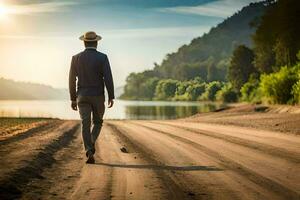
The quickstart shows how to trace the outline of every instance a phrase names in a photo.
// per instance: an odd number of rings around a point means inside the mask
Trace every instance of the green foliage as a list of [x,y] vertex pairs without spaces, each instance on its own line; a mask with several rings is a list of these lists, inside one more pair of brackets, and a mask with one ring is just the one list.
[[234,89],[230,83],[228,83],[224,85],[216,94],[216,100],[224,102],[236,102],[238,99],[238,93]]
[[141,94],[141,87],[140,87],[143,82],[144,82],[145,78],[142,73],[132,73],[127,77],[126,82],[126,84],[124,88],[124,94],[122,94],[121,98],[126,99],[142,99],[140,98],[139,98]]
[[190,83],[189,81],[185,81],[181,82],[179,81],[177,84],[177,88],[175,94],[175,96],[179,97],[180,96],[184,95],[186,93],[186,89],[189,87]]
[[243,85],[243,84],[247,82],[251,74],[257,73],[256,72],[256,70],[253,65],[254,55],[253,51],[244,45],[240,45],[234,50],[231,61],[228,71],[228,80],[232,83],[232,87],[238,91],[240,90]]
[[154,96],[157,84],[158,84],[159,80],[158,78],[154,77],[155,78],[151,78],[147,79],[143,84],[142,82],[141,88],[143,92],[143,95],[144,99],[151,100],[155,97]]
[[296,103],[300,104],[300,79],[293,87],[292,91],[294,102],[295,103]]
[[265,9],[264,2],[253,3],[247,6],[215,27],[210,30],[209,33],[205,34],[201,37],[193,39],[190,44],[181,46],[176,53],[168,54],[160,65],[154,69],[161,74],[165,78],[171,78],[179,80],[185,80],[190,79],[196,76],[201,76],[206,81],[215,81],[213,80],[224,81],[226,78],[226,72],[228,65],[227,61],[230,57],[236,45],[243,44],[249,46],[252,44],[251,37],[255,30],[248,25],[256,18],[262,16]]
[[168,79],[164,79],[159,81],[156,87],[155,94],[155,99],[158,100],[170,100],[174,97],[176,90],[177,86],[177,82],[176,80]]
[[[190,44],[184,45],[178,49],[178,51],[167,55],[160,65],[155,63],[154,69],[139,73],[133,73],[128,76],[126,81],[126,85],[124,89],[124,94],[120,97],[123,99],[152,99],[157,96],[155,94],[150,95],[153,87],[148,91],[146,85],[151,85],[151,83],[145,85],[144,83],[150,78],[156,77],[160,79],[174,79],[185,83],[179,85],[174,96],[174,100],[195,99],[194,94],[192,96],[185,92],[190,83],[189,80],[198,77],[207,82],[216,81],[226,81],[226,76],[230,58],[230,57],[236,45],[243,44],[250,47],[252,43],[251,36],[255,30],[248,25],[255,19],[261,16],[265,10],[265,6],[263,2],[252,3],[244,8],[215,27],[212,28],[209,32],[200,37],[193,39]],[[190,88],[189,90],[196,94],[199,94],[200,89]],[[159,99],[164,98],[164,94],[159,91]],[[156,84],[155,80],[152,86]]]
[[215,101],[216,97],[217,96],[215,96],[218,91],[222,88],[223,84],[223,83],[216,81],[212,81],[214,82],[211,82],[207,84],[206,83],[205,92],[201,95],[200,100],[202,100]]
[[205,83],[200,83],[202,84],[197,84],[191,85],[187,88],[186,92],[187,94],[185,95],[189,98],[187,99],[190,100],[194,101],[198,99],[205,91]]
[[268,102],[278,104],[282,104],[291,103],[295,100],[293,100],[292,90],[294,85],[297,82],[299,78],[297,73],[299,72],[296,67],[290,68],[289,68],[285,66],[281,68],[279,72],[268,74],[270,75],[264,74],[261,77],[260,88],[263,95],[263,97],[265,97]]
[[205,83],[201,77],[197,77],[192,80],[188,81],[178,81],[177,84],[177,88],[173,100],[178,101],[193,101],[197,100],[200,95],[205,91]]
[[[298,62],[298,64],[294,67],[295,69],[294,68],[297,77],[298,79],[297,83],[293,86],[292,91],[293,98],[293,102],[296,103],[300,104],[300,62]],[[299,56],[299,61],[300,59],[300,50],[298,54]]]
[[142,73],[132,73],[128,76],[126,80],[126,84],[124,89],[124,93],[122,94],[120,98],[123,99],[129,99],[133,100],[137,99],[144,100],[151,100],[154,96],[156,86],[159,80],[158,78],[154,77],[152,77],[152,74],[148,74],[147,75],[148,71],[146,71]]
[[240,91],[241,95],[241,100],[244,101],[250,102],[257,103],[261,101],[261,94],[259,90],[259,79],[255,78],[256,77],[251,77],[248,82],[243,85]]
[[[251,102],[259,102],[265,100],[271,103],[300,103],[300,64],[296,64],[300,57],[300,28],[298,24],[300,20],[300,0],[267,0],[263,2],[251,4],[223,22],[202,36],[191,41],[190,45],[184,45],[174,53],[168,54],[160,65],[156,64],[154,69],[140,73],[133,73],[128,76],[122,98],[133,99],[186,100],[205,100],[212,101],[217,100],[231,102],[238,100],[238,94],[241,94],[241,100]],[[249,22],[257,28],[253,37],[254,46],[252,52],[250,36],[255,30],[249,27]],[[223,84],[227,77],[230,83]]]
[[205,81],[226,81],[226,72],[229,64],[228,61],[236,45],[243,44],[247,46],[252,46],[251,36],[255,30],[248,25],[256,18],[262,16],[265,9],[265,6],[263,2],[258,3],[253,3],[245,7],[240,11],[225,20],[217,26],[212,28],[209,32],[200,37],[193,39],[190,44],[181,46],[177,52],[167,54],[160,65],[156,64],[153,70],[158,76],[165,79],[169,78],[182,81],[190,80],[197,76],[201,77]]
[[300,28],[299,24],[300,18],[300,0],[279,0],[270,2],[267,10],[261,19],[260,23],[257,28],[257,30],[253,38],[255,46],[255,65],[261,72],[268,73],[274,72],[279,70],[281,66],[290,66],[294,65],[297,61],[297,57],[296,55],[300,48]]

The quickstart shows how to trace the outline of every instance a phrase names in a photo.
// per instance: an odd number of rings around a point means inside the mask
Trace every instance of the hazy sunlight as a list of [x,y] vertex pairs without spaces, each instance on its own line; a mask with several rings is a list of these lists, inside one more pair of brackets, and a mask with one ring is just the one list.
[[21,199],[51,199],[102,200],[116,198],[120,200],[161,199],[169,200],[196,199],[228,200],[235,199],[263,200],[267,199],[300,200],[300,14],[300,0],[0,0],[0,200]]
[[9,10],[8,9],[4,4],[0,3],[0,19],[2,19],[6,18],[7,15]]

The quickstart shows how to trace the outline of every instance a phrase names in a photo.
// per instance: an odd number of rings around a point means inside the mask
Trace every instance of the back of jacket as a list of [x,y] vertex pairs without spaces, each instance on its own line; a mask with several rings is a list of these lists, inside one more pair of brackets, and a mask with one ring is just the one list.
[[[72,57],[71,66],[69,76],[69,88],[71,100],[75,102],[77,95],[84,96],[100,96],[104,95],[104,86],[106,86],[108,93],[109,99],[114,99],[114,91],[113,80],[110,66],[109,61],[106,55],[92,48],[87,48],[86,50]],[[76,88],[76,80],[77,82],[77,91]]]

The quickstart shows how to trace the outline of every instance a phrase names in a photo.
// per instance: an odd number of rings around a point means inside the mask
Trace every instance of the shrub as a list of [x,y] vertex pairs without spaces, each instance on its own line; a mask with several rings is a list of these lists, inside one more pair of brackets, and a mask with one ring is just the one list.
[[[295,67],[295,72],[296,70],[298,80],[297,83],[295,83],[293,87],[292,92],[294,103],[296,103],[300,104],[300,63],[298,63]],[[297,55],[300,61],[300,50],[299,53]]]
[[177,81],[175,80],[169,79],[165,79],[167,80],[160,80],[157,84],[155,92],[155,99],[160,100],[169,100],[173,98],[171,97],[174,97],[176,91],[177,85]]
[[190,85],[186,90],[187,95],[189,99],[190,100],[194,101],[198,99],[205,91],[205,85],[203,82],[202,84]]
[[208,100],[213,101],[217,98],[215,96],[217,92],[218,91],[222,88],[223,84],[223,83],[216,81],[212,81],[214,82],[207,83],[205,88],[205,92],[201,95],[200,100]]
[[176,93],[175,91],[176,96],[180,96],[185,94],[186,90],[189,86],[191,83],[189,83],[189,81],[180,82],[180,80],[177,84]]
[[150,78],[148,79],[140,85],[140,91],[141,89],[140,94],[141,94],[140,98],[146,100],[152,100],[154,98],[156,87],[159,81],[159,79],[155,77],[154,78]]
[[298,80],[297,72],[296,67],[290,68],[286,67],[282,67],[279,72],[272,73],[268,75],[264,74],[261,76],[261,80],[260,87],[263,97],[265,97],[268,102],[282,104],[289,103],[293,102],[293,97],[292,92],[293,86]]
[[251,77],[248,82],[245,83],[242,87],[240,91],[241,93],[241,100],[243,101],[252,102],[256,103],[261,101],[261,94],[259,88],[259,80],[253,77]]
[[230,83],[228,83],[224,85],[216,94],[216,100],[224,102],[236,102],[238,99],[238,93],[235,91]]
[[296,55],[299,62],[300,60],[300,51],[298,51],[297,55]]
[[300,104],[300,79],[293,87],[292,91],[293,97],[294,102]]

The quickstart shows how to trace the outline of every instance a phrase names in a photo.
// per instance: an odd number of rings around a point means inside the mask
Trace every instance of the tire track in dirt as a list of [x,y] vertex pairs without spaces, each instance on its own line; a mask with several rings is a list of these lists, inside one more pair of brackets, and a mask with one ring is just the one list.
[[[81,177],[73,194],[71,199],[142,199],[140,198],[149,199],[168,199],[168,197],[173,198],[165,188],[168,187],[161,181],[161,177],[157,173],[157,171],[162,169],[155,169],[156,165],[151,165],[138,150],[113,128],[105,123],[100,136],[101,137],[97,140],[95,157],[97,162],[93,165],[85,165],[81,173]],[[127,149],[125,153],[120,151],[121,146]]]
[[[107,168],[101,167],[97,165],[103,153],[99,147],[102,143],[105,149],[109,148],[107,141],[106,133],[103,133],[103,129],[105,129],[105,124],[95,146],[96,148],[96,152],[95,156],[96,164],[92,165],[84,163],[87,158],[83,155],[84,158],[83,162],[84,164],[82,170],[81,168],[80,177],[75,185],[74,190],[72,194],[70,199],[111,199],[111,192],[112,172],[112,168]],[[113,154],[110,150],[107,154],[108,158]],[[84,149],[83,144],[80,148]],[[85,153],[83,150],[84,155]]]
[[[161,166],[167,166],[167,168],[172,168],[172,170],[164,170],[163,176],[169,177],[175,185],[181,189],[180,193],[187,199],[246,199],[247,195],[241,194],[243,198],[236,196],[235,190],[240,190],[239,183],[228,181],[233,184],[224,188],[224,182],[219,180],[227,178],[220,174],[223,169],[218,168],[203,160],[200,163],[193,158],[199,152],[193,151],[191,155],[184,154],[191,151],[191,147],[186,148],[164,137],[164,142],[159,141],[157,140],[157,145],[152,146],[151,143],[158,138],[153,136],[160,135],[152,133],[144,137],[146,134],[139,134],[144,136],[135,138],[136,133],[144,130],[136,127],[133,129],[127,129],[128,122],[123,128],[123,122],[117,121],[112,121],[113,125],[118,127],[122,134],[124,135],[136,145],[144,151],[154,160]],[[147,142],[148,139],[152,139],[150,143]],[[247,189],[252,190],[250,185]],[[181,170],[176,170],[176,168],[181,168]],[[197,177],[197,181],[195,181],[195,177]],[[210,181],[214,179],[214,183]],[[216,179],[217,176],[221,179]],[[166,142],[169,144],[164,144]]]
[[75,137],[68,145],[63,147],[62,149],[55,153],[53,157],[55,161],[51,167],[44,169],[41,175],[44,178],[40,179],[36,178],[32,179],[28,184],[24,185],[22,199],[62,199],[70,199],[71,194],[73,193],[75,184],[79,178],[82,168],[85,164],[83,161],[84,152],[82,146],[82,140],[81,135],[79,129],[75,132]]
[[[185,188],[188,189],[195,199],[255,199],[279,199],[283,198],[274,197],[274,194],[258,186],[244,177],[234,172],[233,170],[224,168],[224,166],[220,166],[217,162],[213,161],[211,157],[190,145],[142,127],[143,126],[137,126],[132,124],[127,121],[114,121],[113,123],[125,130],[127,135],[130,135],[130,139],[141,145],[154,156],[155,159],[165,164],[169,164],[177,166],[180,165],[194,166],[197,170],[192,171],[188,170],[177,171],[173,169],[171,177],[174,177],[174,181],[179,181],[185,183]],[[216,166],[221,170],[209,170],[206,166]],[[206,170],[203,171],[203,166]]]
[[156,124],[155,123],[167,126],[170,126],[175,127],[179,129],[185,130],[210,137],[216,138],[222,140],[235,144],[239,145],[258,150],[264,153],[268,154],[272,156],[276,156],[282,159],[293,162],[297,164],[300,164],[300,158],[299,154],[294,152],[288,151],[284,149],[266,144],[251,141],[233,136],[225,135],[221,133],[217,133],[210,131],[196,130],[198,129],[185,127],[179,125],[171,124],[156,122],[150,122],[154,124]]
[[[164,188],[164,193],[166,193],[162,195],[167,195],[162,199],[178,199],[182,200],[187,199],[194,199],[193,194],[189,190],[188,186],[183,183],[179,180],[175,180],[175,178],[169,170],[175,170],[176,168],[177,167],[166,166],[162,163],[155,159],[154,159],[152,154],[140,145],[134,141],[125,134],[123,130],[122,130],[117,126],[109,122],[110,123],[107,123],[109,127],[113,130],[114,134],[117,134],[120,139],[133,149],[137,151],[142,157],[142,159],[147,161],[147,163],[152,163],[149,167],[149,165],[145,166],[146,168],[150,168],[157,176],[161,182]],[[183,170],[185,169],[180,168]]]
[[55,120],[47,122],[47,124],[42,124],[36,127],[30,129],[24,132],[20,133],[19,134],[8,137],[1,140],[0,141],[0,146],[19,141],[25,139],[29,137],[33,137],[35,135],[40,133],[40,132],[53,130],[54,129],[56,128],[60,125],[64,123],[62,120]]
[[[86,165],[83,160],[84,155],[78,121],[64,121],[59,125],[42,129],[38,131],[29,132],[29,136],[21,135],[2,145],[0,152],[0,161],[5,162],[1,172],[4,176],[0,178],[0,200],[16,198],[31,199],[141,199],[238,199],[280,199],[300,199],[299,186],[295,179],[299,176],[296,174],[290,178],[281,176],[287,175],[277,166],[298,166],[297,161],[294,154],[287,159],[283,159],[283,153],[293,152],[294,147],[281,148],[284,144],[279,147],[282,154],[276,152],[277,147],[272,145],[268,137],[258,135],[248,140],[246,136],[239,137],[238,132],[231,134],[230,132],[218,134],[217,129],[211,129],[207,132],[177,121],[134,121],[127,120],[123,121],[111,121],[105,122],[96,145],[96,163],[92,165]],[[287,141],[292,138],[287,138],[283,135],[283,141]],[[16,159],[5,164],[7,159]],[[273,141],[280,141],[281,135]],[[13,167],[5,171],[5,166]],[[126,148],[123,152],[119,151],[122,147]],[[272,148],[276,151],[266,152]],[[255,156],[255,162],[251,161]],[[18,165],[11,165],[18,162]],[[263,171],[267,169],[271,172]],[[295,182],[295,186],[290,184]],[[296,140],[293,145],[297,144]]]
[[[108,162],[107,157],[102,157],[107,161],[100,164],[114,168],[113,169],[113,177],[111,187],[111,196],[115,199],[164,199],[173,198],[173,197],[166,188],[168,188],[162,180],[160,173],[157,173],[157,170],[163,170],[156,165],[148,159],[129,141],[117,132],[113,127],[107,126],[110,131],[111,135],[115,142],[111,141],[112,148],[117,149],[117,160],[113,159]],[[120,147],[124,150],[122,152]]]
[[64,132],[74,125],[75,121],[61,121],[64,123],[58,123],[56,127],[51,127],[42,131],[36,132],[32,135],[23,139],[8,143],[0,145],[0,161],[3,165],[0,165],[0,180],[4,178],[8,174],[17,169],[22,167],[37,154],[47,145],[53,140],[55,140]]
[[130,123],[134,124],[137,126],[141,126],[153,131],[157,132],[179,141],[183,142],[192,146],[204,152],[221,165],[232,170],[237,173],[245,177],[246,177],[253,182],[275,193],[280,196],[284,199],[299,199],[300,197],[299,193],[296,192],[270,179],[259,174],[252,170],[247,168],[231,159],[223,156],[217,152],[198,143],[192,141],[188,139],[175,135],[171,133],[167,132],[151,127],[143,125],[139,122],[138,123],[134,123],[131,121]]
[[55,161],[53,157],[56,152],[69,145],[70,142],[75,138],[75,134],[79,127],[79,124],[73,125],[67,130],[59,134],[57,138],[52,140],[45,146],[35,155],[29,160],[27,160],[25,164],[21,167],[8,173],[0,182],[0,189],[1,187],[0,195],[0,199],[11,199],[18,198],[22,196],[22,187],[27,184],[30,180],[34,178],[43,179],[41,175],[45,168],[50,168]]

